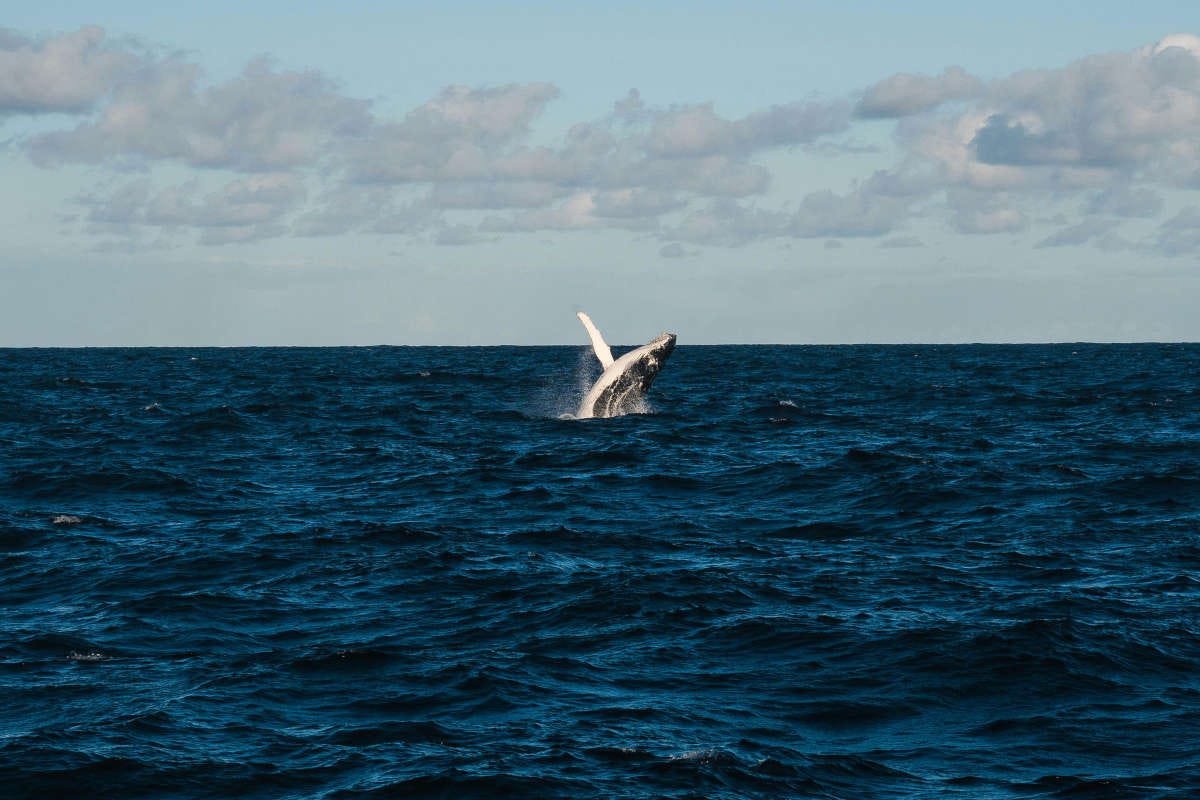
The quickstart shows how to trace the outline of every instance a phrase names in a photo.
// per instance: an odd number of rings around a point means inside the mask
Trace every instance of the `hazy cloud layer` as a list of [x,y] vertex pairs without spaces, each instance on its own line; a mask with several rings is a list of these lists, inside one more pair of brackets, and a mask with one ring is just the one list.
[[[95,233],[136,236],[149,232],[184,232],[213,245],[283,235],[397,234],[459,247],[523,232],[623,229],[661,237],[663,258],[685,255],[684,245],[738,246],[777,238],[875,238],[889,248],[920,243],[906,228],[918,217],[965,235],[998,235],[1033,230],[1041,247],[1112,246],[1130,220],[1158,220],[1157,227],[1130,246],[1169,256],[1200,252],[1195,213],[1170,207],[1169,195],[1200,189],[1200,37],[1178,33],[1136,50],[1094,55],[1057,69],[1030,70],[986,81],[952,65],[936,76],[899,73],[876,82],[857,97],[780,103],[739,117],[723,116],[714,104],[652,105],[633,89],[598,118],[575,123],[558,139],[538,136],[537,123],[561,91],[550,82],[448,88],[396,119],[384,119],[321,72],[284,70],[260,58],[231,80],[212,84],[192,61],[109,40],[100,28],[36,39],[0,29],[0,114],[9,119],[52,112],[69,115],[63,125],[17,137],[18,144],[41,167],[88,163],[146,175],[79,198],[83,222]],[[773,177],[764,154],[801,147],[823,157],[852,148],[855,125],[894,125],[895,164],[843,186],[800,185],[789,200],[765,202]],[[192,180],[161,184],[156,174],[164,169],[191,171]]]
[[1115,225],[1112,221],[1102,218],[1090,218],[1060,230],[1038,242],[1036,247],[1058,247],[1084,244],[1111,231]]
[[285,173],[269,173],[249,176],[229,182],[214,191],[203,191],[197,181],[154,190],[148,180],[142,179],[123,185],[106,196],[85,196],[79,201],[87,210],[86,218],[100,233],[129,233],[141,226],[164,228],[194,228],[204,230],[200,241],[211,244],[244,241],[281,235],[288,230],[283,224],[285,216],[301,206],[307,194],[299,178]]
[[1200,208],[1191,206],[1184,209],[1161,225],[1152,244],[1153,249],[1164,255],[1171,256],[1178,256],[1200,252]]

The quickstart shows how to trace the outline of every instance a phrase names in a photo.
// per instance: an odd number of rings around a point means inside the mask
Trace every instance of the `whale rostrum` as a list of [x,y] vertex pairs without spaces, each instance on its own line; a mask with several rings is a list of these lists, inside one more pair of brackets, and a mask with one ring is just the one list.
[[594,351],[604,370],[582,401],[577,418],[610,417],[639,410],[642,398],[674,349],[676,342],[676,334],[664,332],[650,342],[614,359],[611,350],[598,329],[586,313],[581,311],[576,314],[587,331]]

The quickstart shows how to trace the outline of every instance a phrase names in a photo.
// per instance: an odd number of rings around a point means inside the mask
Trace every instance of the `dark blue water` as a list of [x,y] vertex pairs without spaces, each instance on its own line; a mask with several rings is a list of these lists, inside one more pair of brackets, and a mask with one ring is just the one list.
[[654,413],[606,420],[566,420],[593,359],[586,348],[173,349],[0,351],[0,793],[4,797],[435,797],[1192,798],[1200,795],[1200,346],[679,347],[650,392]]

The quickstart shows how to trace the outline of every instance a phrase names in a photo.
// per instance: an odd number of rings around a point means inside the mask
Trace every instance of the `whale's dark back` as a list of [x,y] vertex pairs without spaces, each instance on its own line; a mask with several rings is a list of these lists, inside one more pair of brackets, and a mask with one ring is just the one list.
[[596,399],[592,408],[592,417],[610,417],[637,411],[646,393],[675,348],[676,336],[671,334],[663,338],[662,343],[648,351],[629,365]]

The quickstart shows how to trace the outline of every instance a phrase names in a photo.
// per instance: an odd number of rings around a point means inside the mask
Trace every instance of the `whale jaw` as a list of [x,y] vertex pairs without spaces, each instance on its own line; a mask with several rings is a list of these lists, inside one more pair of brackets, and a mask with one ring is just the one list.
[[611,363],[593,386],[581,404],[577,418],[612,417],[641,410],[642,399],[676,346],[676,334],[665,332],[650,342],[623,355]]

